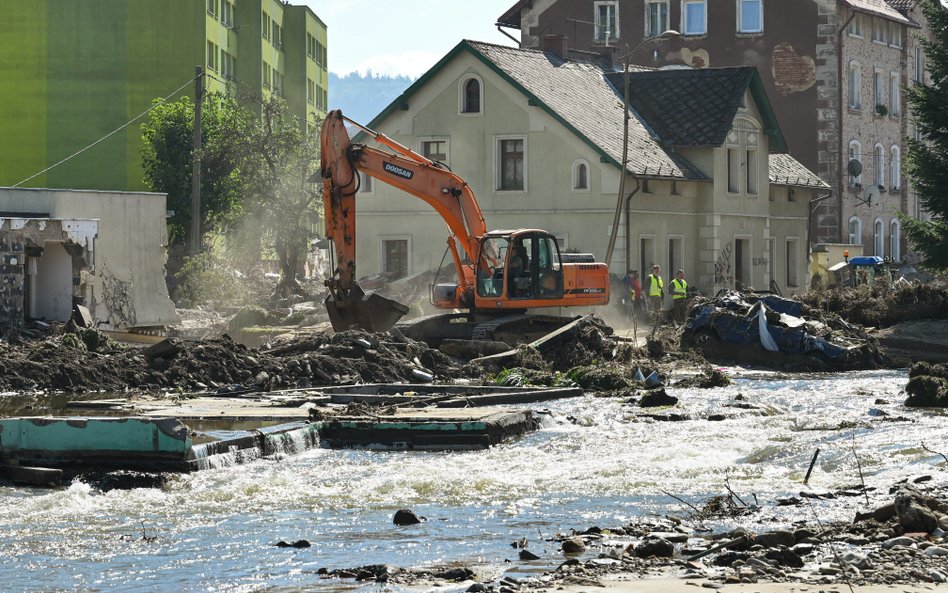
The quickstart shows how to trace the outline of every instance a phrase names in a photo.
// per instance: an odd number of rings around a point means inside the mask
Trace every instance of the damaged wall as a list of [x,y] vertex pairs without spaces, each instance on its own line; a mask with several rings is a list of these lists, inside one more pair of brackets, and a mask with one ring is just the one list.
[[30,218],[38,218],[37,213],[56,219],[92,219],[98,221],[94,263],[75,281],[84,287],[84,297],[97,323],[106,328],[148,327],[175,323],[178,319],[165,285],[165,270],[167,237],[166,226],[166,195],[141,192],[115,192],[79,190],[24,189],[0,188],[0,211],[10,215],[17,212],[30,213]]
[[26,218],[0,218],[0,257],[2,261],[0,268],[0,325],[4,331],[20,327],[25,316],[68,321],[74,303],[85,304],[89,287],[83,280],[93,261],[94,244],[98,226],[96,220],[65,220]]

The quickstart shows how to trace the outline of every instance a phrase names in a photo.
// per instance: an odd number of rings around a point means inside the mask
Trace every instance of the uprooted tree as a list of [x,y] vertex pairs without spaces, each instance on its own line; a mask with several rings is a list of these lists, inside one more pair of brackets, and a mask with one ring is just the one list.
[[930,216],[930,220],[916,219],[900,213],[901,222],[914,249],[923,256],[922,264],[930,269],[943,271],[948,270],[948,194],[945,190],[948,185],[948,111],[945,107],[948,103],[948,15],[940,0],[920,0],[919,4],[928,22],[933,38],[919,40],[925,51],[929,81],[912,85],[906,90],[917,128],[923,140],[908,139],[906,171],[911,178],[921,204]]
[[244,181],[244,202],[245,218],[252,221],[259,230],[263,248],[271,250],[276,255],[280,270],[280,278],[274,296],[305,293],[296,278],[296,273],[308,250],[320,212],[321,185],[308,181],[319,168],[319,125],[311,126],[288,113],[285,101],[273,95],[259,100],[261,118],[245,140],[244,149],[248,157],[242,176]]
[[[274,296],[303,293],[295,275],[307,251],[319,214],[321,185],[307,181],[319,167],[318,126],[310,126],[289,113],[285,102],[277,96],[230,96],[212,93],[204,98],[202,117],[201,238],[204,243],[208,236],[224,236],[229,244],[243,243],[242,251],[258,262],[264,254],[277,256],[281,276]],[[191,165],[194,154],[192,141],[194,106],[189,98],[158,105],[142,126],[144,143],[142,154],[146,184],[151,190],[168,193],[168,209],[175,211],[168,224],[170,244],[180,247],[186,240],[191,221]],[[246,105],[254,105],[259,111],[248,109]]]

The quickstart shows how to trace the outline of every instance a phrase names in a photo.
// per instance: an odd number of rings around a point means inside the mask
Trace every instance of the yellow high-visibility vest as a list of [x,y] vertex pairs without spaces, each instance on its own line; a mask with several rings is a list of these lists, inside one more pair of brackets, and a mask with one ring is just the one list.
[[676,278],[672,280],[672,286],[673,298],[674,300],[686,298],[687,288],[687,280],[682,280],[680,281]]
[[649,278],[651,278],[649,289],[649,296],[654,297],[662,297],[664,285],[661,276],[657,276],[656,277],[654,273],[649,275]]

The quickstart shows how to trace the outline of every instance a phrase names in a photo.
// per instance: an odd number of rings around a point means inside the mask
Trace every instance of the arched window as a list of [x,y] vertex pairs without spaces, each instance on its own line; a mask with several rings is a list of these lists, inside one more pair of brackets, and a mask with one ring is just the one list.
[[900,147],[893,145],[891,149],[890,175],[891,179],[891,187],[893,191],[897,191],[901,189],[901,176],[900,153]]
[[885,189],[885,166],[884,149],[881,144],[876,144],[874,148],[873,157],[873,167],[874,183],[881,189]]
[[589,191],[589,166],[587,161],[583,160],[578,160],[573,163],[572,172],[572,190],[578,192],[584,192]]
[[[849,144],[849,161],[855,160],[861,164],[861,144],[856,140],[852,140]],[[852,187],[861,186],[861,174],[855,176],[849,175],[849,186]]]
[[884,257],[885,255],[885,248],[884,226],[881,219],[876,219],[874,225],[874,255]]
[[475,77],[470,77],[462,80],[460,97],[461,107],[461,113],[473,114],[474,113],[481,113],[482,95],[482,86],[480,80]]
[[738,117],[726,140],[727,192],[734,194],[756,195],[759,193],[760,163],[758,145],[760,126],[753,120],[743,117]]
[[862,244],[862,228],[861,219],[855,216],[850,218],[849,223],[849,244]]
[[898,262],[901,258],[900,255],[900,223],[898,219],[893,218],[890,223],[890,245],[889,250],[891,259]]

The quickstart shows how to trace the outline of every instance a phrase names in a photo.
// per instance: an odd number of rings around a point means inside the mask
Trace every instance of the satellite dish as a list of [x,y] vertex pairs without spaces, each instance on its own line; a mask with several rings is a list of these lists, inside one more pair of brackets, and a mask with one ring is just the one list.
[[865,205],[869,207],[873,206],[873,202],[878,203],[880,198],[880,192],[879,187],[873,184],[868,187],[863,195],[863,199],[857,201],[856,206],[860,206]]
[[854,177],[858,177],[861,173],[863,168],[861,162],[857,159],[850,159],[847,164],[847,171],[850,176]]

